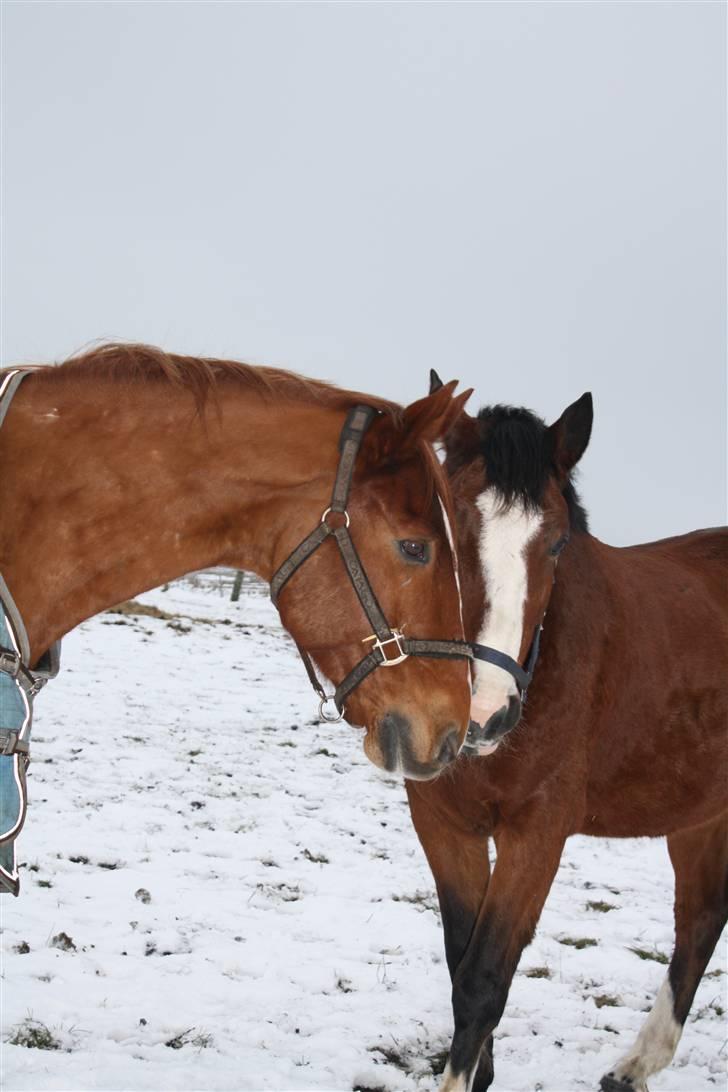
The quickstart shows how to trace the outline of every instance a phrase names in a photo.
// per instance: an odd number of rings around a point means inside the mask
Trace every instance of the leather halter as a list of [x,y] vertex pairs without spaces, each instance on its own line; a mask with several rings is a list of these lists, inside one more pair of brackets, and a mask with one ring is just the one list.
[[[407,638],[400,630],[390,627],[378,602],[349,533],[350,518],[346,507],[353,475],[355,461],[364,436],[377,411],[367,405],[358,405],[349,411],[339,439],[340,457],[330,504],[324,512],[317,527],[301,542],[274,574],[270,586],[271,599],[277,607],[280,594],[286,583],[309,557],[331,536],[336,542],[350,580],[373,631],[363,642],[372,642],[372,650],[359,661],[337,686],[334,695],[327,695],[318,679],[311,657],[301,646],[297,646],[312,685],[320,700],[319,713],[322,719],[333,722],[341,720],[344,715],[344,703],[349,694],[378,667],[393,667],[411,656],[472,659],[471,647],[466,641]],[[333,702],[338,715],[326,715],[325,708],[329,702]],[[333,514],[342,518],[335,527],[328,521]]]

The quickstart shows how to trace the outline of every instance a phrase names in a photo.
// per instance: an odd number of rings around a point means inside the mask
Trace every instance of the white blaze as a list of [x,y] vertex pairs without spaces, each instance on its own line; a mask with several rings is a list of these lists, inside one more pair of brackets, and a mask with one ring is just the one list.
[[[523,633],[524,611],[528,589],[526,554],[529,544],[541,526],[543,513],[527,511],[517,502],[505,510],[495,489],[488,489],[478,497],[477,504],[481,514],[480,554],[487,604],[483,626],[477,638],[478,643],[494,648],[518,661]],[[518,692],[514,679],[500,667],[475,660],[475,691],[471,708],[471,718],[482,726]]]

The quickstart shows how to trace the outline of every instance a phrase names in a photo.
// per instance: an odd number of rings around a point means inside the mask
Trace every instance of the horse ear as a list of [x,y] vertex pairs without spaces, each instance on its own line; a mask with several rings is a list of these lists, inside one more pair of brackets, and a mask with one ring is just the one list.
[[457,428],[458,422],[464,418],[468,418],[468,414],[465,411],[465,405],[473,393],[474,388],[469,388],[452,399],[448,408],[441,421],[439,434],[435,436],[435,440],[445,440],[453,429]]
[[548,429],[551,445],[553,462],[559,475],[565,478],[580,460],[589,442],[593,420],[593,402],[591,393],[587,392],[563,412],[560,418]]
[[444,385],[438,374],[434,369],[430,369],[430,380],[429,393],[432,394],[439,390]]
[[366,440],[366,454],[370,463],[400,462],[414,455],[421,441],[432,443],[443,438],[454,422],[461,415],[465,403],[473,390],[468,390],[457,396],[452,397],[458,381],[454,380],[442,386],[432,394],[413,403],[405,408],[399,420],[389,416],[380,417],[372,426]]

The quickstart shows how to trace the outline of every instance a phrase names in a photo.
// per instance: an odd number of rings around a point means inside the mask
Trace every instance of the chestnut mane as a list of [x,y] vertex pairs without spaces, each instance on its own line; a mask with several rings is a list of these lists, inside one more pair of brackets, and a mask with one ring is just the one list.
[[[402,419],[402,407],[395,402],[368,394],[341,388],[321,380],[305,377],[286,370],[229,360],[180,355],[141,343],[106,343],[70,357],[59,364],[38,365],[32,369],[40,376],[46,375],[57,381],[75,382],[96,379],[121,385],[132,383],[163,383],[188,390],[192,396],[198,413],[203,414],[210,398],[215,400],[224,386],[232,384],[250,390],[264,399],[295,402],[307,402],[344,411],[360,403],[369,405],[400,423]],[[430,506],[436,494],[441,497],[453,526],[454,518],[449,483],[430,445],[423,441],[418,445],[426,477],[426,504]]]
[[285,370],[252,365],[236,361],[180,355],[144,344],[126,343],[107,343],[71,357],[56,365],[39,365],[35,371],[71,381],[94,378],[120,383],[153,383],[165,382],[175,387],[188,389],[192,395],[199,411],[203,410],[210,395],[223,385],[233,383],[253,391],[264,398],[297,401],[311,401],[336,409],[347,409],[363,401],[383,413],[399,418],[401,409],[396,403],[359,392],[342,389],[322,381],[305,377]]

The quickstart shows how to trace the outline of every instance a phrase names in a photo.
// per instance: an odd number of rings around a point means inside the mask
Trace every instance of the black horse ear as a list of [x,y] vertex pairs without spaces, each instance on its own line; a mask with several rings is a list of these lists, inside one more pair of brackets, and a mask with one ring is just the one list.
[[430,369],[430,381],[429,394],[433,394],[444,385],[438,374],[434,369]]
[[580,460],[589,442],[593,420],[593,402],[591,392],[586,392],[563,412],[561,416],[548,430],[552,446],[552,456],[557,472],[565,479]]

